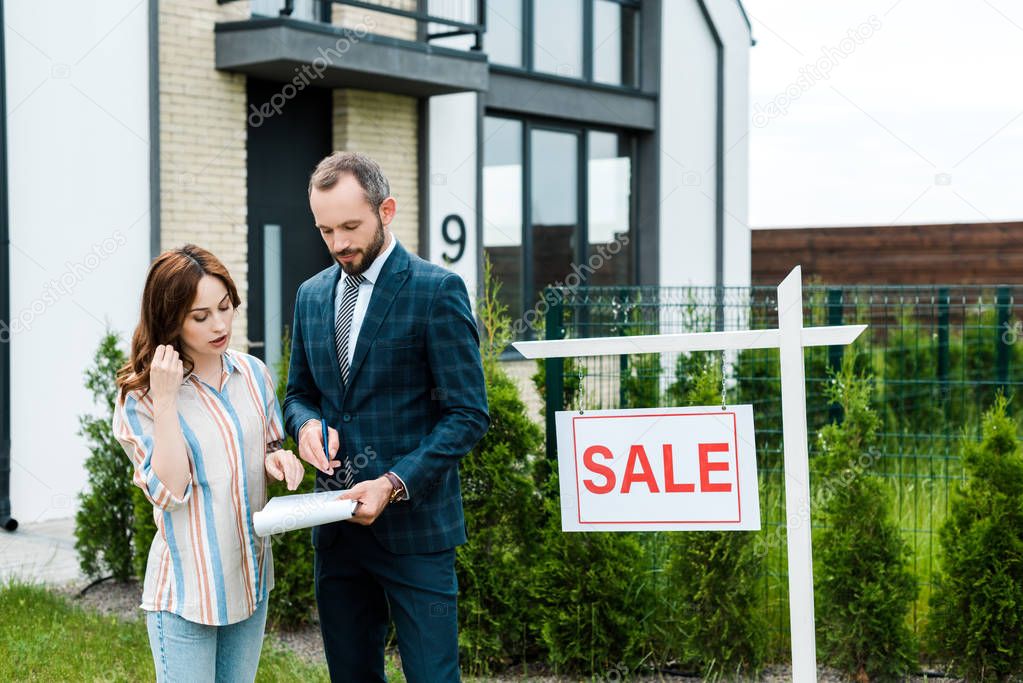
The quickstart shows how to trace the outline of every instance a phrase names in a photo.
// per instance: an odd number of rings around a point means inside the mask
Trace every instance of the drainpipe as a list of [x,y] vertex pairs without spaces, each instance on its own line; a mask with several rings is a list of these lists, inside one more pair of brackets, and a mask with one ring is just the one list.
[[11,416],[10,405],[10,366],[11,332],[9,328],[10,310],[10,271],[7,156],[6,142],[7,138],[5,83],[4,11],[3,0],[0,0],[0,272],[0,321],[5,324],[0,330],[0,528],[10,532],[17,528],[19,522],[11,517],[10,494]]

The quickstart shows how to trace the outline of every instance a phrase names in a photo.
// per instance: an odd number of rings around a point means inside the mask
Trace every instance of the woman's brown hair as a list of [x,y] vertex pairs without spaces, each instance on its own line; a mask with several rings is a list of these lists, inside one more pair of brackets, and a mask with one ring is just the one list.
[[241,301],[235,284],[223,263],[210,252],[191,243],[163,253],[154,260],[149,269],[142,295],[140,319],[133,336],[129,361],[117,372],[117,382],[122,400],[129,392],[141,389],[144,397],[149,391],[150,365],[157,346],[169,344],[180,354],[186,375],[194,369],[194,361],[185,354],[180,341],[183,323],[195,299],[200,280],[207,275],[219,278],[226,287],[234,308],[239,307]]

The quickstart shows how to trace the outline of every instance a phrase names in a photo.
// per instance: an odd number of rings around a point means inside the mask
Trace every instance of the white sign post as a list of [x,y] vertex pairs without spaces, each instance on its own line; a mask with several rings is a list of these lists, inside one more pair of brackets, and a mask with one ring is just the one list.
[[777,329],[555,340],[513,343],[514,347],[527,359],[656,353],[779,348],[781,380],[791,642],[793,681],[816,681],[816,663],[807,428],[803,347],[849,345],[866,329],[866,325],[855,325],[803,328],[801,268],[797,265],[778,287],[778,309],[779,325]]

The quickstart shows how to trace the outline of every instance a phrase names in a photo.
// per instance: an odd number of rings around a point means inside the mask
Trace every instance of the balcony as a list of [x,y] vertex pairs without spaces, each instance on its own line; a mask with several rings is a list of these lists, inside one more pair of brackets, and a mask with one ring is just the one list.
[[[221,70],[245,74],[272,81],[332,88],[360,88],[421,97],[467,91],[488,90],[488,62],[480,48],[485,27],[484,0],[252,0],[251,18],[215,24],[216,67]],[[218,0],[223,5],[234,0]]]

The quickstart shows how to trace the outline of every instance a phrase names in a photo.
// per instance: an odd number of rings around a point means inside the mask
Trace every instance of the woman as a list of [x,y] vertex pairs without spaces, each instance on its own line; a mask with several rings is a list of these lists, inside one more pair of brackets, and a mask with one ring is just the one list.
[[253,356],[229,350],[233,319],[240,301],[235,285],[223,264],[213,254],[192,244],[160,255],[151,265],[142,295],[141,318],[133,337],[130,359],[117,375],[119,393],[113,421],[114,433],[135,466],[134,481],[153,504],[157,531],[150,548],[142,599],[158,681],[200,680],[253,681],[264,635],[268,595],[274,584],[269,540],[255,536],[251,515],[265,506],[267,476],[284,480],[293,491],[301,481],[304,469],[293,453],[279,449],[284,435],[273,383],[264,364]]

